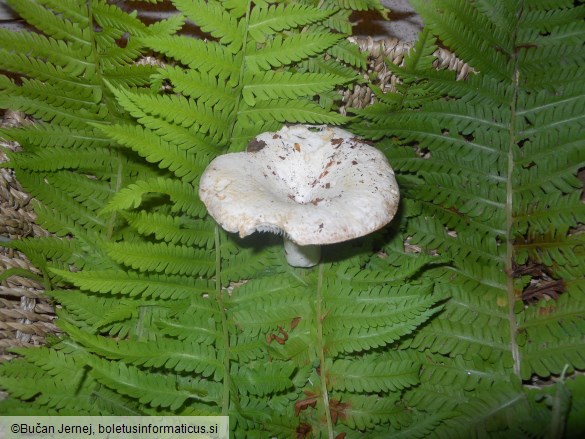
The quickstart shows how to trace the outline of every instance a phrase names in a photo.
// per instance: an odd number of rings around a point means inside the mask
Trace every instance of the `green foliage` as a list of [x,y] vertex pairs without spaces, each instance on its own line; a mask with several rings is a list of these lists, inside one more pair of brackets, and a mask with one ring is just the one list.
[[[39,33],[0,31],[0,68],[12,74],[0,76],[0,107],[25,111],[36,123],[0,133],[22,144],[24,151],[10,155],[10,166],[35,198],[39,223],[55,236],[7,243],[28,255],[41,272],[48,293],[60,306],[58,323],[66,335],[37,350],[17,350],[20,359],[0,365],[0,386],[11,394],[0,406],[5,414],[182,415],[229,414],[234,437],[493,437],[578,437],[585,402],[582,377],[573,376],[585,368],[583,226],[585,213],[577,171],[584,166],[583,9],[565,1],[500,2],[449,0],[415,3],[429,25],[402,66],[387,66],[402,79],[396,94],[377,93],[378,103],[359,112],[353,130],[379,140],[397,173],[404,201],[396,225],[363,239],[324,248],[324,262],[314,269],[293,269],[286,264],[278,238],[263,235],[242,239],[224,233],[209,216],[197,196],[198,179],[208,163],[219,154],[242,150],[257,133],[278,129],[284,123],[349,123],[336,112],[338,90],[359,80],[366,58],[347,41],[352,10],[383,9],[377,0],[322,1],[172,0],[180,14],[148,26],[104,0],[15,0],[10,3]],[[478,72],[463,82],[433,68],[434,33]],[[161,66],[137,61],[148,52],[165,61]],[[185,20],[204,40],[178,32]],[[540,379],[558,381],[551,387],[525,386]]]
[[[292,269],[286,264],[278,238],[265,236],[242,240],[221,232],[197,197],[197,182],[207,163],[222,152],[242,150],[256,134],[280,127],[284,122],[341,123],[349,120],[337,112],[338,90],[358,80],[357,67],[365,67],[365,56],[346,42],[352,9],[381,8],[378,1],[318,4],[312,1],[274,2],[175,0],[179,16],[148,26],[102,0],[37,1],[15,2],[19,11],[40,33],[4,34],[4,69],[15,72],[17,79],[2,77],[1,106],[27,112],[36,119],[34,124],[1,133],[23,145],[24,151],[10,155],[10,164],[26,188],[36,197],[39,222],[55,236],[8,243],[27,254],[43,273],[48,294],[60,304],[58,324],[65,335],[41,350],[19,350],[20,359],[0,366],[0,383],[11,395],[0,407],[4,413],[87,414],[229,414],[234,437],[296,436],[308,427],[316,437],[347,431],[371,432],[389,425],[406,426],[410,417],[399,395],[417,384],[421,362],[406,355],[390,356],[384,350],[412,332],[441,309],[430,278],[421,272],[433,258],[399,260],[372,252],[373,245],[403,246],[398,233],[377,234],[377,239],[339,246],[317,270]],[[174,33],[186,19],[206,36],[205,40]],[[149,49],[166,62],[156,67],[135,62]]]
[[[404,67],[388,66],[403,79],[396,94],[378,95],[380,102],[360,112],[366,123],[355,125],[356,131],[373,138],[387,137],[382,145],[398,175],[403,195],[412,200],[406,234],[422,253],[442,255],[450,261],[435,286],[450,297],[440,315],[402,344],[402,349],[416,349],[432,360],[417,387],[406,398],[420,410],[451,409],[459,414],[443,423],[432,434],[439,437],[561,437],[568,403],[537,408],[521,383],[555,379],[568,367],[572,379],[585,368],[585,323],[583,230],[585,207],[581,199],[583,185],[576,173],[585,166],[585,138],[583,131],[585,108],[584,65],[585,9],[570,2],[503,1],[499,2],[440,0],[414,3],[428,25]],[[435,71],[432,67],[433,33],[477,72],[463,82],[455,81],[451,72]],[[540,418],[545,428],[531,430],[520,425]],[[574,387],[573,399],[580,402],[585,395]],[[576,409],[569,416],[578,416]]]

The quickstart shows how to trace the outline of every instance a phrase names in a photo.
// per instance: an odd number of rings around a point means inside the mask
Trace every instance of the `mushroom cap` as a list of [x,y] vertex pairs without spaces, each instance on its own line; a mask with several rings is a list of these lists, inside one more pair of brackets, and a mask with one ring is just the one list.
[[384,155],[378,150],[346,131],[335,127],[295,125],[283,127],[280,131],[261,134],[251,141],[246,152],[226,154],[213,159],[200,179],[199,195],[212,217],[226,230],[244,237],[256,231],[282,233],[299,245],[330,244],[344,241],[368,234],[386,225],[396,215],[399,199],[399,192],[394,173]]

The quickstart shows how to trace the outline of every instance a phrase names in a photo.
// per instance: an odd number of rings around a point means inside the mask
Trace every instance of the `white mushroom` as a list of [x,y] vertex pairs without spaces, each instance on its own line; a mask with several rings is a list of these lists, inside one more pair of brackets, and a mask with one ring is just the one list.
[[334,127],[297,125],[284,127],[278,132],[261,134],[249,143],[247,152],[226,154],[218,157],[211,162],[201,177],[199,195],[212,217],[228,232],[238,232],[242,238],[256,231],[284,234],[287,262],[296,267],[309,267],[317,264],[320,258],[320,245],[342,242],[368,234],[386,225],[394,216],[398,207],[399,193],[394,174],[385,157],[381,152],[348,132]]

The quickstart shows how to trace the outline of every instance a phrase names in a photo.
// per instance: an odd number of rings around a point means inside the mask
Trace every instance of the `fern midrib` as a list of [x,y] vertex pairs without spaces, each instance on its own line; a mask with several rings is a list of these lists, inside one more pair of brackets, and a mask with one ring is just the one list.
[[554,128],[558,128],[559,125],[563,126],[564,125],[568,125],[575,122],[585,119],[585,115],[580,115],[570,118],[563,118],[563,120],[557,121],[553,123],[549,124],[542,124],[537,127],[528,129],[522,132],[525,135],[533,135],[541,132],[548,131]]
[[[506,248],[505,271],[507,279],[506,286],[508,305],[508,316],[510,339],[510,345],[513,362],[513,369],[516,376],[520,378],[521,361],[519,348],[516,337],[518,328],[518,324],[515,313],[516,295],[515,295],[513,274],[514,268],[513,258],[514,254],[514,240],[513,229],[514,225],[513,198],[514,194],[513,179],[515,165],[514,154],[514,150],[516,146],[516,121],[518,116],[516,112],[516,107],[518,102],[520,75],[518,54],[515,50],[512,56],[514,61],[513,78],[513,93],[510,104],[509,141],[507,159],[506,210]],[[516,23],[518,23],[523,10],[523,1],[520,1],[516,18]],[[517,31],[518,25],[515,25],[511,41],[515,45],[517,41]]]
[[[250,24],[249,26],[250,18],[252,0],[248,0],[245,21],[245,29],[246,29],[242,43],[242,50],[244,54],[240,68],[238,83],[237,87],[238,91],[236,95],[234,107],[234,116],[229,128],[229,132],[227,136],[228,139],[232,139],[235,127],[239,119],[240,113],[240,108],[243,96],[243,86],[246,73],[247,70],[246,53],[248,42]],[[228,143],[227,150],[230,146]]]
[[321,396],[326,417],[328,434],[328,439],[334,439],[334,433],[331,412],[329,406],[329,398],[327,386],[327,382],[328,372],[326,368],[324,348],[325,350],[323,331],[323,322],[326,317],[326,314],[323,308],[325,298],[323,292],[323,269],[324,264],[320,262],[318,270],[318,276],[316,296],[316,311],[315,316],[317,328],[318,355],[319,359],[320,370]]
[[[94,56],[94,63],[95,73],[97,80],[97,84],[102,88],[106,81],[102,74],[102,66],[98,52],[97,42],[94,29],[94,23],[93,4],[91,1],[87,2],[89,26],[88,24],[89,37],[92,48],[92,52]],[[123,183],[123,162],[120,149],[117,149],[116,154],[117,165],[116,174],[112,187],[112,193],[117,193],[121,190]],[[114,120],[113,115],[121,116],[118,111],[112,100],[112,95],[105,90],[102,97],[108,111],[108,119],[113,122]],[[108,219],[105,232],[108,242],[112,238],[118,213],[114,210]]]
[[228,416],[229,413],[230,401],[230,340],[226,312],[226,308],[224,303],[221,279],[221,247],[219,225],[216,224],[214,230],[215,256],[215,292],[216,300],[221,317],[224,352],[223,363],[224,370],[222,394],[222,416]]
[[[547,109],[553,108],[557,106],[561,107],[568,104],[572,102],[576,102],[580,101],[583,97],[583,95],[576,95],[543,104],[527,108],[523,110],[517,112],[517,116],[524,116],[536,113],[537,114]],[[571,120],[569,119],[563,119],[563,123],[566,120]],[[579,115],[579,118],[584,116],[583,115]],[[544,125],[539,125],[540,128]]]

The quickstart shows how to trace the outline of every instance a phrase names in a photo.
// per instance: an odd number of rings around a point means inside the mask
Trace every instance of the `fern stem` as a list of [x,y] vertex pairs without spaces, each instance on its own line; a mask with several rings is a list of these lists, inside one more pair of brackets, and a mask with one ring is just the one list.
[[229,333],[223,297],[221,281],[221,263],[220,240],[220,234],[219,227],[216,223],[214,230],[215,252],[215,291],[216,299],[220,312],[223,330],[224,358],[223,357],[224,375],[222,401],[222,416],[228,416],[230,401],[230,394],[229,369],[230,364],[229,349]]
[[316,310],[317,335],[318,337],[318,352],[320,368],[321,394],[326,417],[328,434],[328,439],[334,439],[334,432],[332,419],[329,404],[329,400],[326,379],[327,375],[324,352],[323,327],[323,322],[325,315],[323,304],[323,264],[319,264],[317,289]]
[[[513,216],[513,180],[515,163],[514,150],[516,143],[516,125],[517,111],[516,107],[518,98],[519,88],[519,80],[520,74],[517,55],[514,53],[514,71],[513,84],[514,90],[510,105],[509,146],[508,145],[507,168],[506,205],[506,250],[505,271],[507,278],[508,316],[510,335],[510,344],[513,361],[513,369],[515,374],[520,378],[520,370],[521,362],[520,353],[516,338],[517,324],[515,309],[516,299],[513,276],[513,255],[514,251]],[[515,45],[517,36],[515,30],[511,40]],[[517,19],[519,17],[522,6],[521,4]]]
[[[121,152],[119,149],[116,153],[116,158],[118,163],[116,175],[113,189],[113,193],[118,193],[122,187],[123,177],[123,166],[122,161]],[[117,217],[117,211],[113,211],[107,223],[106,236],[107,240],[111,239],[113,235],[116,221]]]
[[[94,18],[91,1],[86,2],[88,12],[89,26],[88,25],[89,38],[93,47],[95,75],[97,85],[103,89],[105,89],[106,80],[103,76],[99,57],[97,56],[98,50],[94,26]],[[112,100],[112,95],[106,92],[104,92],[102,99],[108,110],[108,119],[115,120],[119,119],[121,115]],[[113,193],[118,193],[122,186],[123,174],[122,156],[120,150],[117,148],[116,157],[118,165],[113,189]],[[106,224],[106,239],[110,240],[113,236],[117,215],[115,210],[110,216]],[[116,114],[116,118],[111,117]]]
[[[239,114],[240,106],[243,94],[242,84],[244,83],[244,78],[246,71],[246,59],[245,55],[244,55],[239,74],[238,82],[238,86],[239,90],[235,98],[234,114],[235,116],[229,127],[229,133],[228,138],[231,139],[238,119],[237,115]],[[246,31],[244,35],[242,46],[242,50],[244,54],[246,53],[248,37],[249,33],[248,31],[249,27],[250,16],[252,5],[252,0],[248,0],[246,13],[245,20],[245,27]],[[228,152],[230,148],[228,144]]]

